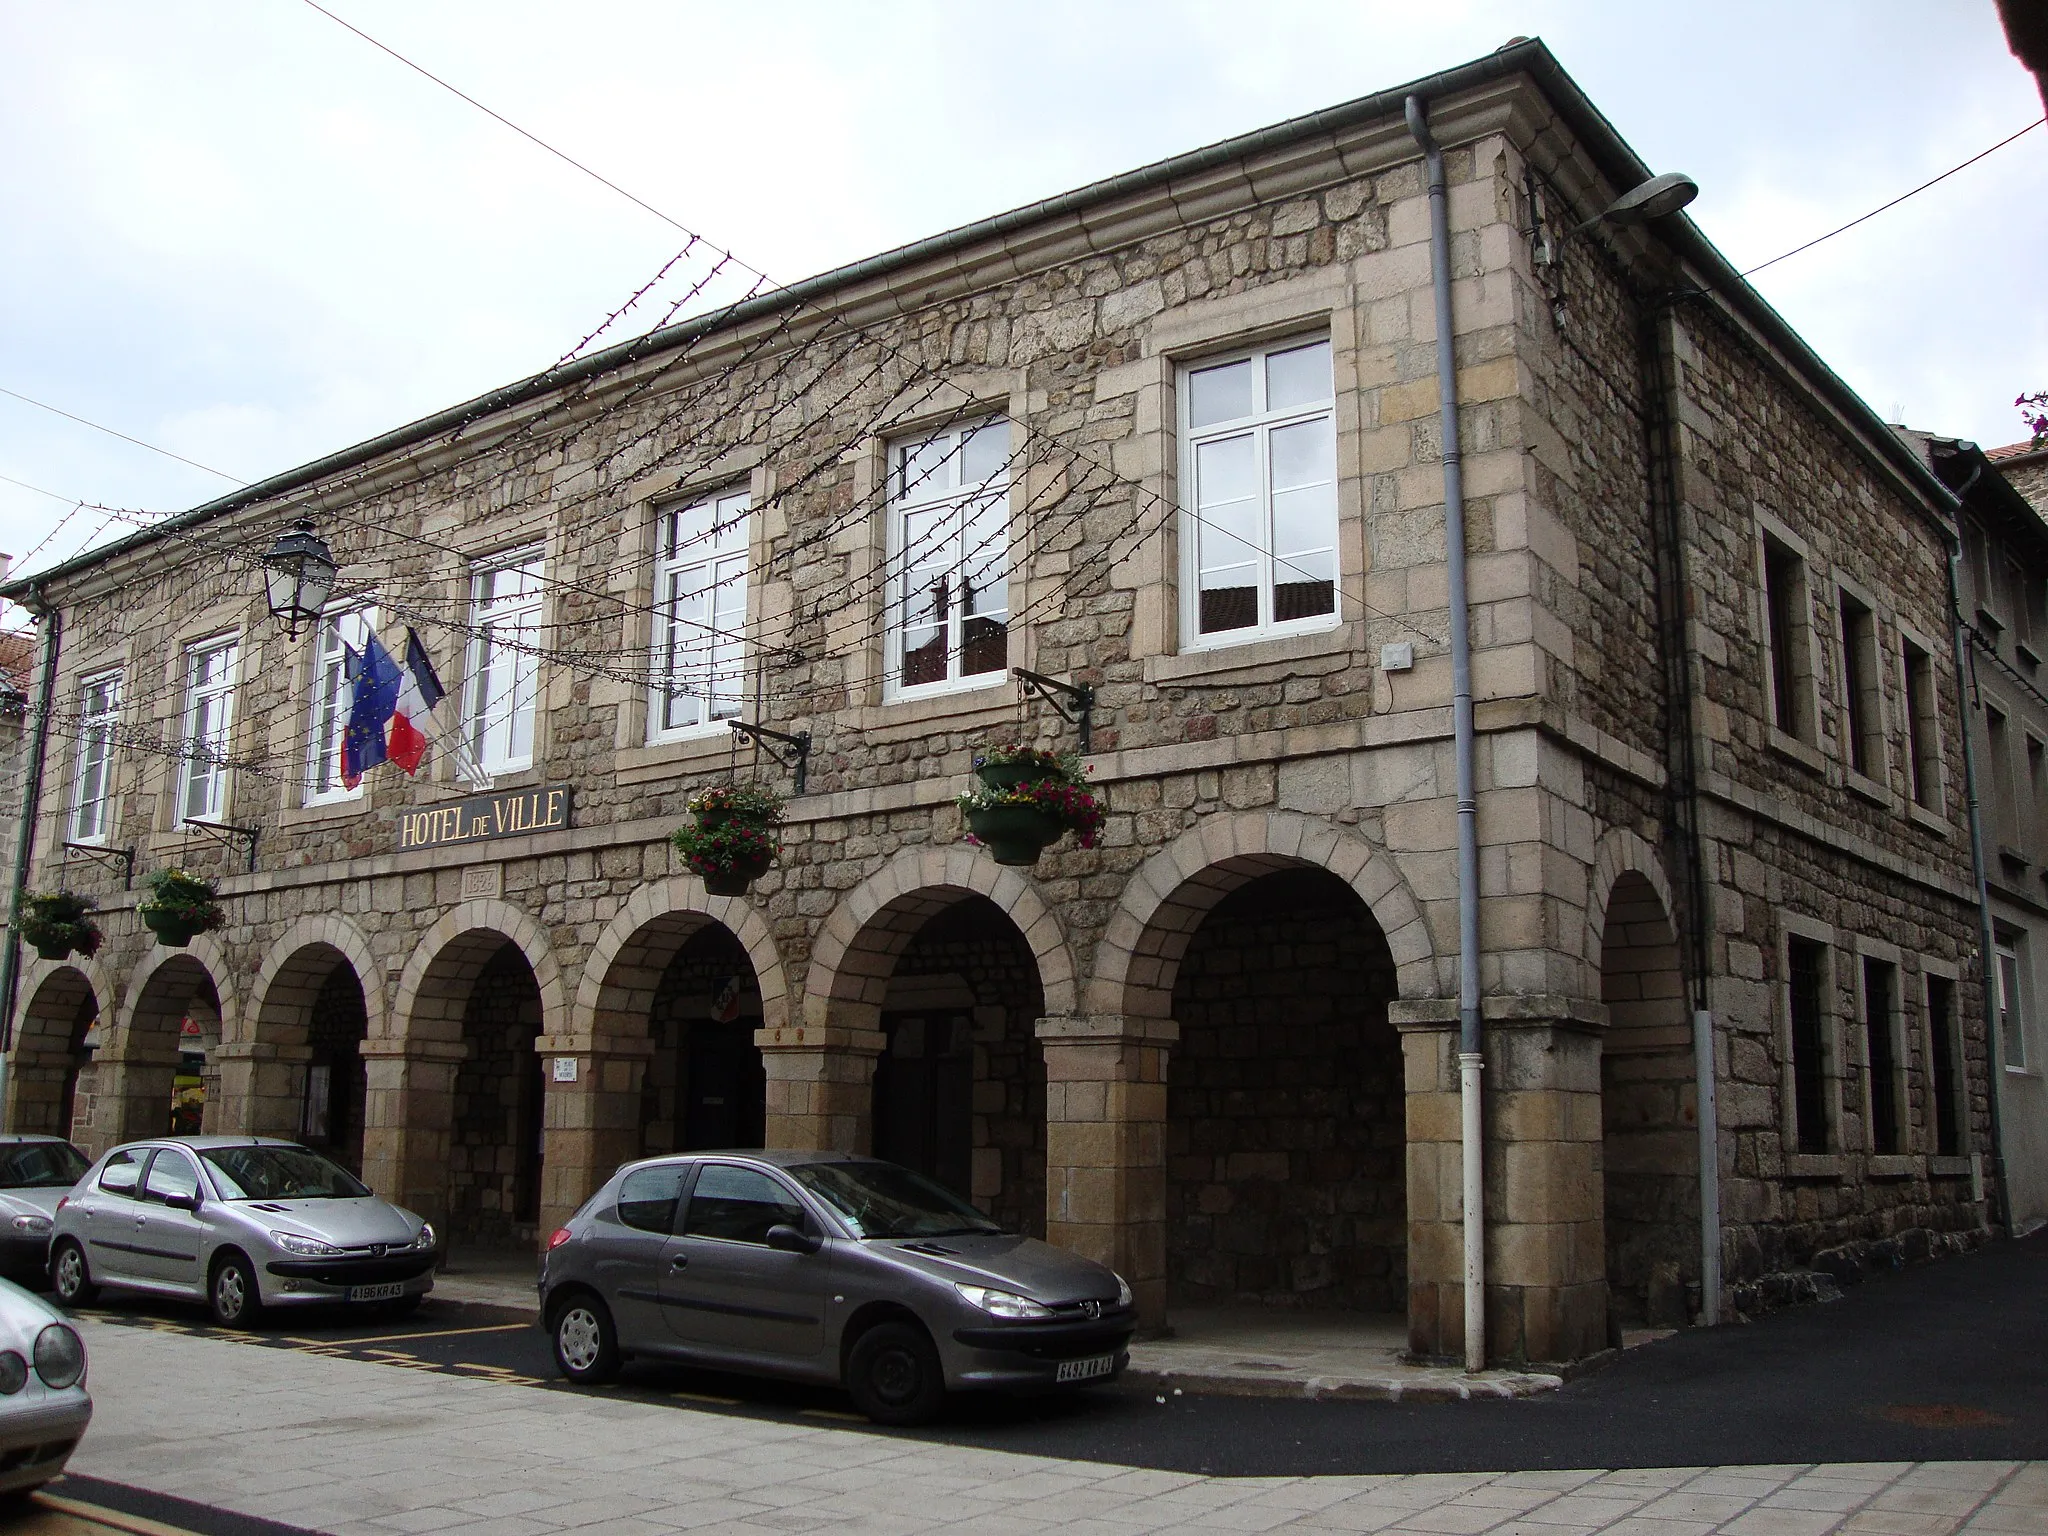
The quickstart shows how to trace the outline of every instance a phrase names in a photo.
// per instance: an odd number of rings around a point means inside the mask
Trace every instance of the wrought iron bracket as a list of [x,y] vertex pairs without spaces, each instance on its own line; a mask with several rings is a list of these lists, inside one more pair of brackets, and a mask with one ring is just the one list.
[[67,859],[74,854],[108,866],[119,865],[123,872],[124,888],[132,887],[136,850],[133,844],[123,849],[102,845],[65,841],[61,845]]
[[231,848],[238,842],[246,841],[248,871],[253,872],[256,866],[256,852],[260,829],[201,820],[188,819],[181,824],[181,829],[199,832],[224,848]]
[[1012,675],[1028,689],[1049,703],[1062,718],[1078,726],[1079,748],[1084,754],[1091,750],[1092,720],[1095,692],[1092,686],[1071,684],[1022,668],[1012,668]]
[[808,758],[813,744],[810,731],[787,733],[738,719],[729,721],[730,729],[738,736],[745,737],[759,747],[764,747],[779,763],[793,771],[793,792],[799,796],[806,792]]

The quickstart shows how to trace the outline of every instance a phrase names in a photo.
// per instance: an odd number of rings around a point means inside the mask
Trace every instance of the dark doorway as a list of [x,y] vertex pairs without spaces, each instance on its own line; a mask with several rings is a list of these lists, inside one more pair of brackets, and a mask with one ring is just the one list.
[[877,1064],[874,1086],[874,1154],[922,1172],[967,1199],[972,1197],[974,1059],[971,1016],[966,1013],[885,1013],[881,1021],[887,1044]]
[[649,1030],[655,1048],[643,1081],[641,1113],[643,1151],[647,1156],[676,1151],[759,1148],[765,1139],[766,1075],[754,1035],[761,1022],[761,1000],[750,957],[738,939],[726,928],[710,923],[684,942],[664,970],[650,1011]]
[[311,1009],[307,1027],[309,1052],[300,1118],[300,1138],[355,1172],[361,1172],[367,1071],[359,1049],[367,1031],[366,1007],[361,985],[352,968],[345,962],[333,966],[322,984]]

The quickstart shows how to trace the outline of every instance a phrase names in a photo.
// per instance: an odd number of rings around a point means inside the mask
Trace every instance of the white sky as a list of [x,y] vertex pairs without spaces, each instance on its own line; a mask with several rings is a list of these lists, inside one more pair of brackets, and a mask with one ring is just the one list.
[[[1461,63],[1521,34],[1539,35],[1650,165],[1692,173],[1703,189],[1690,213],[1739,266],[1761,262],[1968,158],[2041,114],[2033,83],[2006,51],[1991,0],[1571,0],[1211,4],[666,3],[620,0],[330,0],[335,11],[784,282],[1187,149]],[[0,0],[0,384],[250,480],[299,464],[551,364],[678,249],[677,234],[293,0]],[[1760,289],[1885,417],[1998,445],[2024,435],[2012,397],[2048,385],[2048,310],[2040,299],[2048,230],[2048,127],[1910,202],[1759,277]],[[0,475],[92,502],[175,511],[231,484],[0,396]],[[20,554],[50,534],[69,506],[0,481],[0,549]],[[102,520],[79,513],[35,562],[72,555]]]

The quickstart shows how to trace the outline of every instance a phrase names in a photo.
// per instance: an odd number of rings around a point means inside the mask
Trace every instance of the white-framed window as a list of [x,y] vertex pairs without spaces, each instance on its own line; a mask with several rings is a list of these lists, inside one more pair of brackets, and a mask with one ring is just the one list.
[[1181,450],[1184,648],[1198,648],[1333,627],[1337,622],[1337,517],[1332,349],[1329,339],[1296,339],[1182,367],[1178,378]]
[[1996,1002],[2004,1065],[2009,1070],[2024,1071],[2029,1065],[2025,1026],[2024,999],[2020,942],[2016,936],[2004,935],[1995,940]]
[[205,640],[185,648],[186,685],[182,735],[184,754],[177,804],[177,822],[221,820],[226,808],[227,764],[231,743],[234,687],[237,679],[239,647],[236,637]]
[[1000,681],[1008,674],[1008,558],[1010,422],[999,416],[891,445],[889,551],[893,576],[886,692],[891,696],[913,696]]
[[661,741],[704,733],[741,714],[744,691],[747,565],[750,495],[744,489],[659,512],[648,740]]
[[522,552],[478,569],[473,576],[473,637],[465,713],[470,744],[481,766],[489,773],[529,768],[533,760],[541,639],[543,554],[537,550]]
[[351,691],[346,674],[348,651],[360,657],[377,621],[374,608],[355,607],[330,611],[322,616],[317,632],[309,720],[307,792],[304,803],[311,805],[354,799],[362,795],[361,783],[353,790],[344,787],[341,774],[341,745],[351,706]]
[[86,676],[79,684],[77,760],[68,840],[84,843],[105,841],[111,828],[113,753],[119,715],[121,674],[114,670]]

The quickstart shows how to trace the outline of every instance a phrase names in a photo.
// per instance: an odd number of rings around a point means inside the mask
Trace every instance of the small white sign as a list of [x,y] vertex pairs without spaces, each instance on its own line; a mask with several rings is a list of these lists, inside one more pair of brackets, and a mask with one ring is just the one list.
[[553,1059],[553,1080],[558,1083],[572,1083],[578,1081],[578,1059],[573,1057],[558,1057]]

